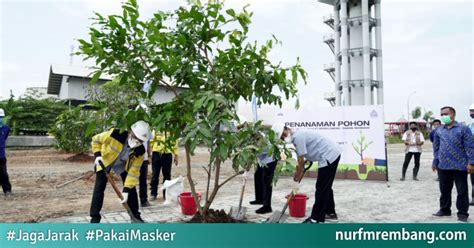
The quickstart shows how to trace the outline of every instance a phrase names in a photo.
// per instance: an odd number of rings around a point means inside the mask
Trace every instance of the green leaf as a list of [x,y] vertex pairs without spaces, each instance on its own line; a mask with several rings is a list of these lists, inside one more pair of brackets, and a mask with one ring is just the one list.
[[235,17],[236,15],[235,11],[232,9],[228,9],[227,8],[226,13],[232,17]]
[[90,122],[87,124],[87,128],[84,134],[85,136],[89,136],[95,129],[97,125],[95,122]]
[[98,71],[94,73],[90,81],[91,84],[95,84],[99,79],[102,73],[102,71]]
[[222,145],[219,146],[219,153],[222,160],[225,160],[227,157],[228,151],[228,147],[222,144]]

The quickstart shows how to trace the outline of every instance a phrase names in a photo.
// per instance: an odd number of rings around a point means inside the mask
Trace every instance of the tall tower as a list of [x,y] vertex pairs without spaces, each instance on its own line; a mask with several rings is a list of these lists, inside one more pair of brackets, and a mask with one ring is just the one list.
[[333,29],[333,34],[323,36],[323,41],[329,46],[335,57],[334,63],[328,64],[324,66],[324,70],[329,73],[334,82],[334,92],[326,93],[325,98],[334,106],[370,105],[379,104],[383,104],[383,83],[382,60],[381,33],[381,17],[380,0],[317,0],[320,2],[334,6],[334,13],[323,18],[323,22]]

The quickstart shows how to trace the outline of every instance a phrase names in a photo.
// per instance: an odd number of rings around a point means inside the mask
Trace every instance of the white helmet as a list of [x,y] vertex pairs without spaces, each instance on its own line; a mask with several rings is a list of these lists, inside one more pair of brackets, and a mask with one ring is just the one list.
[[5,115],[5,113],[3,109],[1,107],[0,110],[0,117],[4,117]]
[[149,124],[143,121],[138,121],[132,125],[131,128],[132,131],[135,136],[142,141],[145,142],[149,140],[151,136],[151,132],[150,129]]
[[[472,104],[471,105],[469,109],[470,110],[474,110],[474,103]],[[0,112],[1,112],[1,111],[0,110]]]
[[277,123],[272,126],[272,129],[275,133],[277,138],[280,138],[284,130],[285,125],[281,124],[282,123]]

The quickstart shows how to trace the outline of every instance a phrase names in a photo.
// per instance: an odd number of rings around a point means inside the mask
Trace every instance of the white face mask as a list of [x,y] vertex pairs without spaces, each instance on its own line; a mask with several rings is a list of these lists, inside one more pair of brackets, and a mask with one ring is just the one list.
[[128,146],[131,148],[135,148],[141,145],[141,142],[136,139],[132,137],[129,137],[128,140]]
[[284,138],[284,141],[287,143],[291,143],[292,141],[292,135],[290,134],[288,134],[287,137]]

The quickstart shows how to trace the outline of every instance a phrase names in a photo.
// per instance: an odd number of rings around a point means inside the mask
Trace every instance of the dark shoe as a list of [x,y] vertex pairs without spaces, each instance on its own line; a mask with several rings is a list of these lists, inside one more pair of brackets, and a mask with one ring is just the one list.
[[432,214],[434,216],[438,217],[451,216],[451,213],[447,213],[440,211],[437,212]]
[[272,211],[272,209],[273,208],[264,206],[256,210],[256,213],[259,214],[264,214],[273,212]]
[[405,177],[401,177],[400,180],[401,181],[405,181]]
[[6,199],[7,198],[13,197],[12,196],[12,192],[10,191],[8,191],[4,193]]
[[134,223],[147,223],[139,216],[140,217],[135,216],[135,219],[131,219],[131,222]]
[[419,181],[420,180],[416,177],[413,177],[414,182],[415,181]]
[[465,215],[461,216],[458,216],[458,222],[465,223],[469,222],[468,221],[468,216],[463,216]]
[[147,201],[141,203],[141,207],[148,207],[153,206]]
[[101,219],[99,218],[92,218],[90,221],[90,223],[100,223]]
[[252,205],[263,205],[263,203],[264,202],[255,200],[253,201],[248,202]]
[[156,201],[157,199],[157,195],[151,195],[150,201]]
[[474,197],[469,204],[470,206],[474,206]]
[[326,220],[338,220],[337,214],[335,213],[331,213],[333,214],[326,214],[325,217]]
[[311,218],[307,218],[306,220],[301,223],[308,224],[318,224],[319,222],[315,220],[314,220]]

